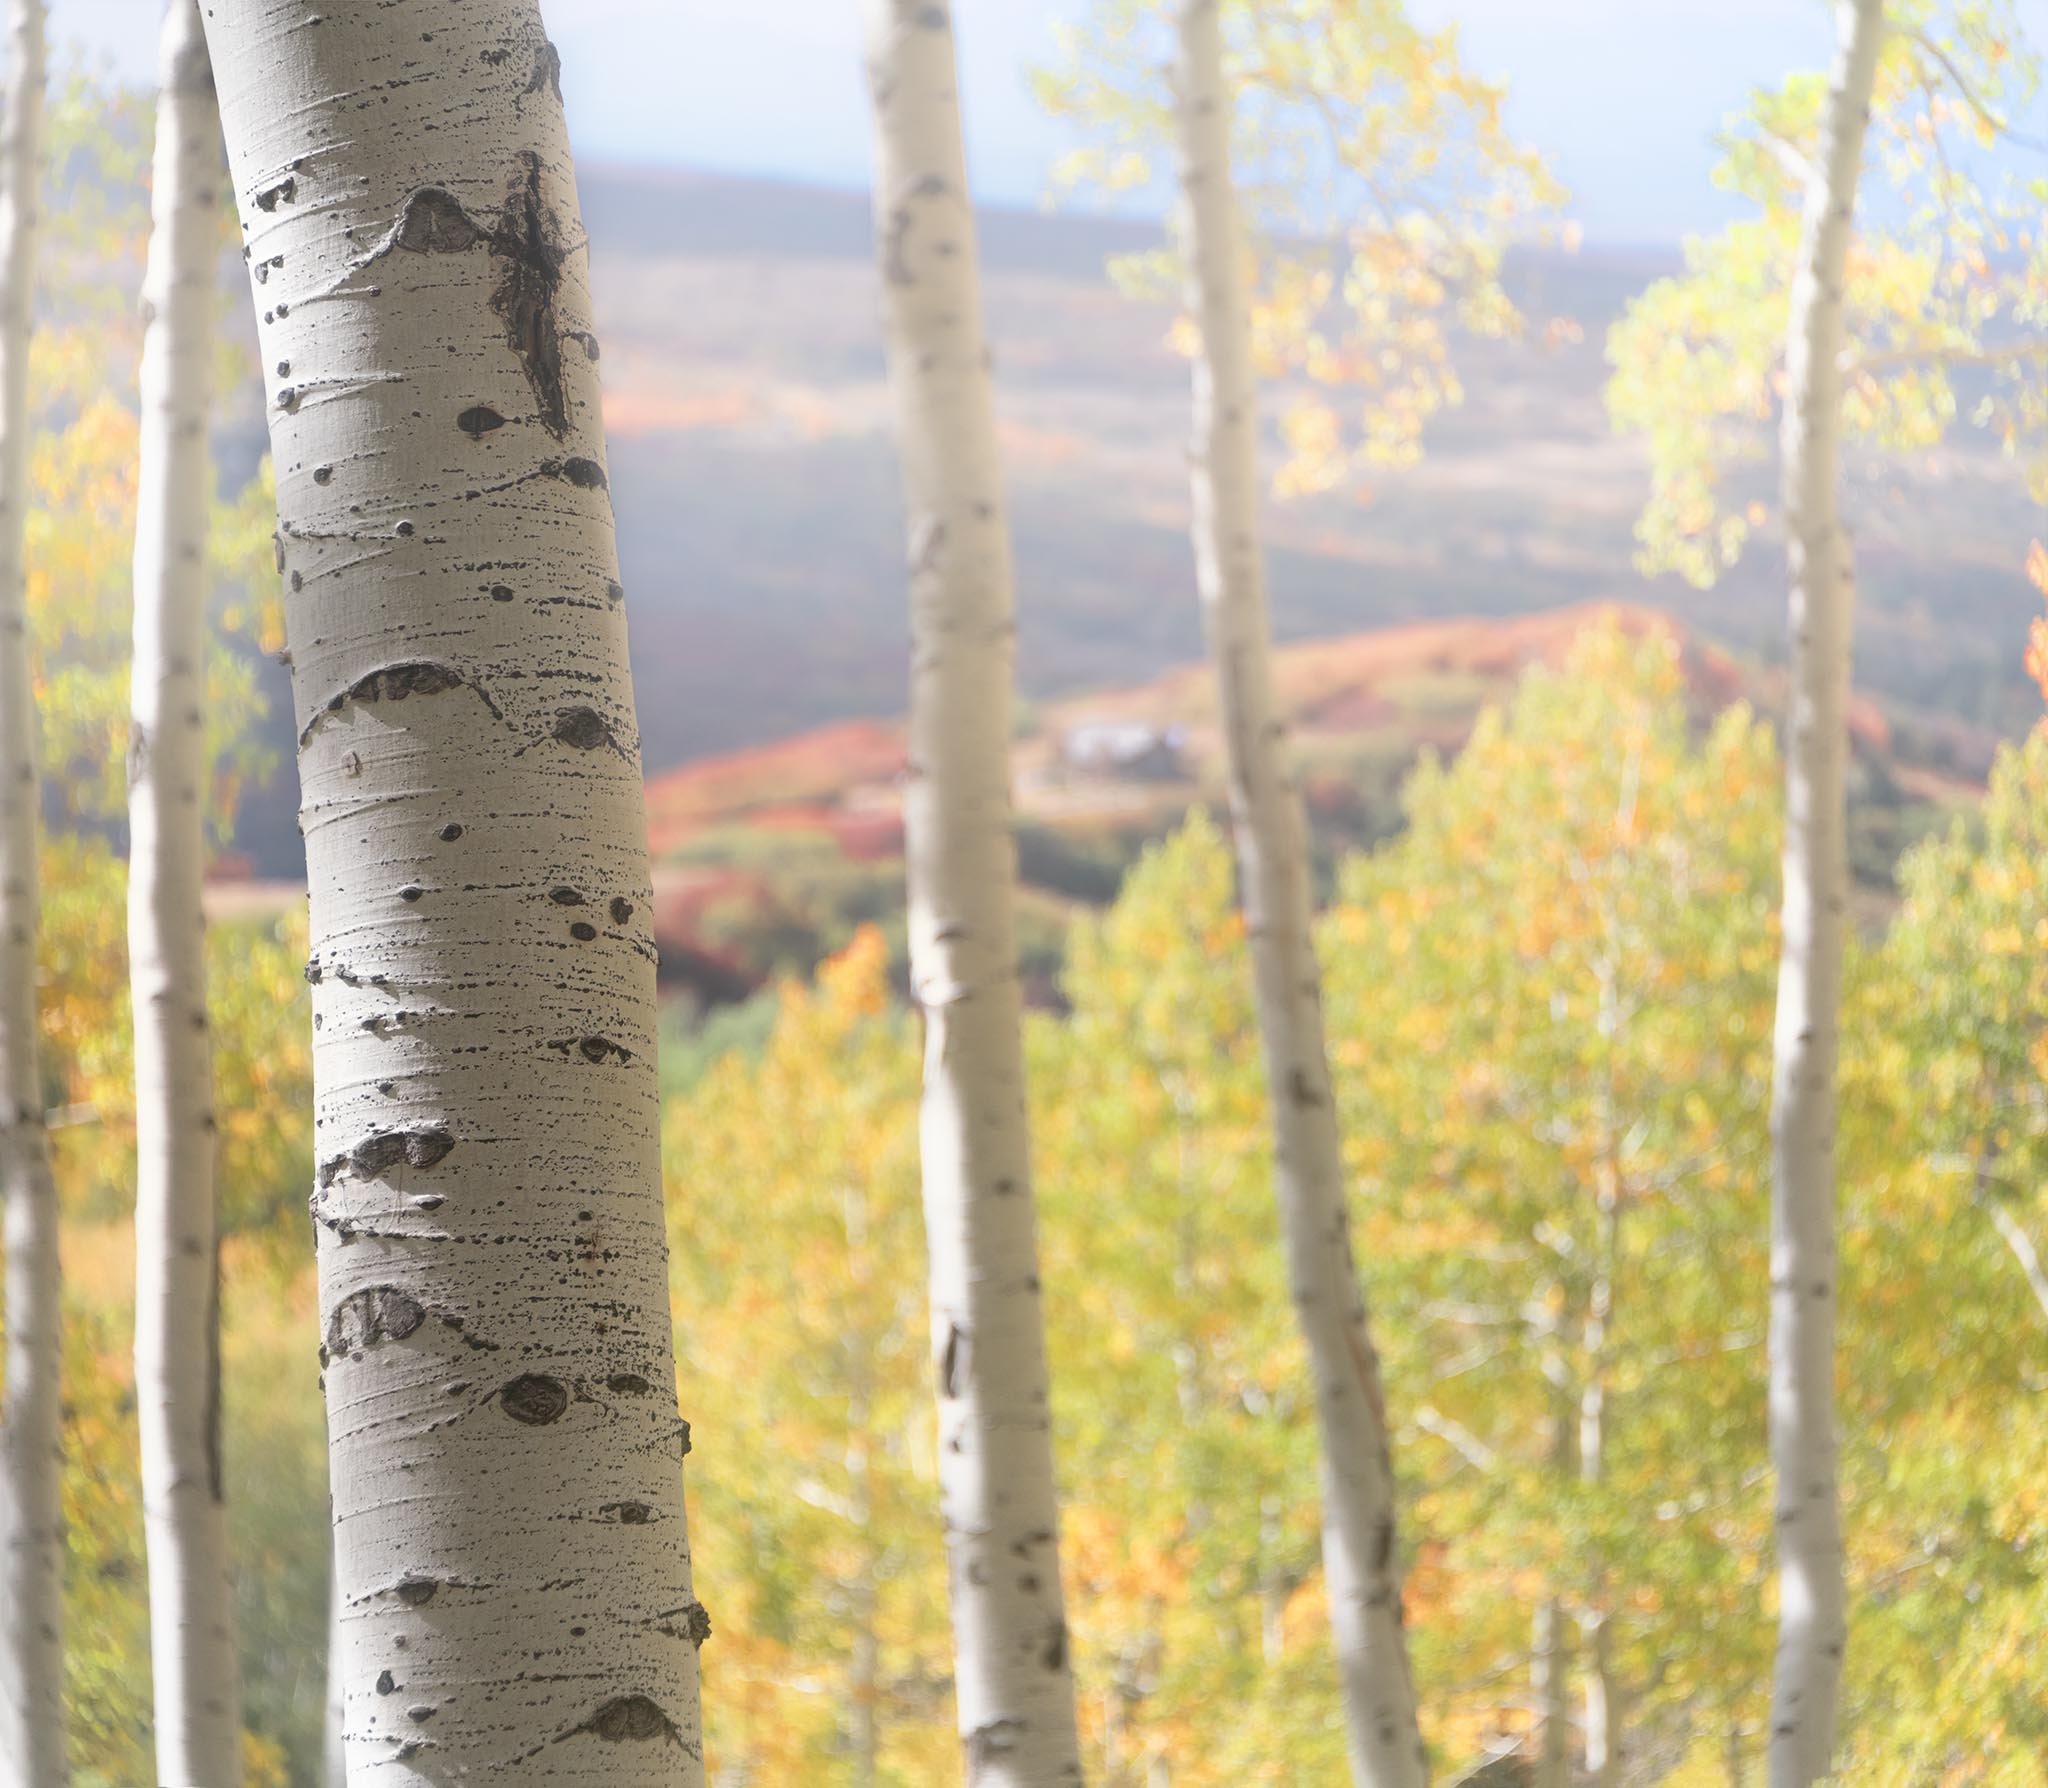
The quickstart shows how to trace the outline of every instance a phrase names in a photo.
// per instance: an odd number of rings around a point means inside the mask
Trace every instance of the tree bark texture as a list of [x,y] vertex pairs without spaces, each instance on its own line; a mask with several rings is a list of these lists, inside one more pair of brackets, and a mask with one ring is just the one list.
[[465,1781],[677,1788],[702,1782],[697,1652],[709,1626],[691,1586],[658,1153],[655,975],[641,773],[601,422],[587,262],[553,48],[533,0],[399,0],[322,9],[276,0],[211,0],[205,16],[257,310],[276,478],[311,897],[318,1243],[348,1771],[357,1788]]
[[1839,508],[1845,270],[1884,20],[1882,0],[1837,0],[1838,43],[1791,291],[1781,455],[1790,573],[1790,663],[1781,957],[1774,1039],[1769,1427],[1777,1484],[1780,1622],[1770,1727],[1770,1788],[1804,1788],[1830,1770],[1846,1634],[1846,1585],[1839,1501],[1833,1379],[1837,1280],[1835,1224],[1838,1024],[1847,900],[1846,772],[1853,591],[1851,552]]
[[978,1788],[1066,1788],[1082,1779],[1062,1585],[1034,1205],[1029,1162],[1014,903],[1015,862],[1009,769],[1013,637],[1012,574],[958,99],[951,12],[946,0],[870,0],[869,72],[877,137],[877,244],[906,493],[912,641],[911,715],[906,810],[912,984],[927,1027],[921,1139],[944,1518],[950,1559],[958,1715],[967,1779]]
[[223,173],[219,119],[197,0],[170,0],[161,37],[150,251],[145,278],[129,759],[129,965],[135,1041],[137,1160],[135,1365],[149,1587],[157,1776],[163,1785],[231,1788],[240,1781],[241,1719],[222,1473],[213,1093],[202,904],[207,786],[205,607],[218,201]]
[[1231,809],[1274,1133],[1276,1179],[1293,1296],[1310,1353],[1322,1447],[1323,1552],[1345,1707],[1352,1775],[1359,1788],[1420,1788],[1427,1778],[1403,1622],[1393,1472],[1379,1370],[1351,1247],[1340,1139],[1327,1061],[1304,815],[1284,757],[1284,731],[1273,689],[1265,574],[1259,538],[1258,421],[1244,235],[1233,188],[1230,155],[1233,108],[1223,64],[1220,0],[1180,0],[1177,99],[1189,307],[1198,324],[1192,452],[1193,539],[1205,631],[1218,678],[1227,743]]
[[51,1169],[38,1055],[36,956],[39,915],[39,789],[26,608],[24,530],[29,498],[29,346],[32,329],[46,59],[43,0],[8,0],[8,64],[0,118],[0,1223],[4,1223],[6,1379],[0,1390],[0,1788],[61,1788],[67,1777],[63,1706],[60,1310],[57,1200]]

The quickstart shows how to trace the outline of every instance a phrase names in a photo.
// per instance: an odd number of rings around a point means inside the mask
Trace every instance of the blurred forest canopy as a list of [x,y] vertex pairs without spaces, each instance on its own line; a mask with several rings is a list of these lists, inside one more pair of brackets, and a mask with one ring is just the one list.
[[[1449,1775],[1518,1743],[1534,1722],[1528,1608],[1606,1621],[1632,1749],[1673,1784],[1731,1783],[1761,1758],[1771,1632],[1761,1359],[1779,774],[1770,729],[1742,706],[1704,722],[1686,695],[1673,642],[1593,625],[1562,670],[1533,672],[1456,755],[1413,776],[1399,835],[1339,861],[1322,932],[1333,1062],[1346,1101],[1362,1261],[1393,1393],[1409,1554],[1409,1618],[1430,1738]],[[1033,1094],[1073,1632],[1090,1769],[1104,1788],[1203,1788],[1337,1779],[1344,1765],[1313,1524],[1315,1431],[1274,1233],[1262,1092],[1227,845],[1200,811],[1143,858],[1106,911],[1069,920],[1059,1010],[1032,1019]],[[1844,1779],[1890,1788],[1935,1781],[2021,1788],[2048,1770],[2048,1717],[2032,1646],[2048,1621],[2048,1102],[2048,729],[2001,755],[1984,805],[1907,854],[1897,912],[1855,955],[1845,1029],[1843,1416],[1856,1637],[1850,1655]],[[720,1441],[692,1471],[694,1538],[716,1635],[706,1652],[708,1753],[717,1782],[908,1788],[940,1779],[955,1755],[917,1203],[917,1044],[874,930],[777,998],[765,1032],[675,1070],[665,1129],[677,1331],[689,1420]],[[49,322],[38,334],[32,608],[45,762],[69,806],[45,859],[42,1039],[66,1224],[66,1433],[72,1747],[85,1788],[145,1781],[152,1767],[129,1333],[133,1124],[118,852],[135,417],[103,373],[135,359],[141,213],[90,195],[138,190],[143,114],[101,86],[75,83],[57,106]],[[212,972],[225,1224],[227,1437],[252,1785],[318,1779],[327,1579],[324,1450],[303,1197],[313,1175],[304,925],[297,918],[216,928]],[[268,649],[267,489],[230,493],[217,525],[223,629]],[[220,652],[214,701],[221,837],[254,748],[248,658]],[[1598,1390],[1607,1405],[1608,1473],[1589,1486],[1555,1445],[1559,1412]],[[1924,381],[1878,405],[1909,437],[1959,401]],[[1602,1280],[1614,1310],[1596,1349],[1587,1316]]]
[[[1690,721],[1670,642],[1592,629],[1564,671],[1534,673],[1456,759],[1413,780],[1406,834],[1345,864],[1323,929],[1333,1056],[1348,1105],[1364,1267],[1393,1391],[1411,1547],[1410,1618],[1431,1737],[1446,1765],[1473,1764],[1531,1728],[1527,1608],[1608,1616],[1633,1749],[1684,1782],[1725,1782],[1729,1752],[1760,1758],[1770,1632],[1760,1366],[1778,775],[1769,729],[1739,709],[1703,732]],[[1096,1780],[1211,1785],[1329,1779],[1343,1768],[1313,1529],[1313,1427],[1273,1229],[1260,1084],[1227,844],[1200,815],[1148,855],[1107,914],[1077,924],[1060,1015],[1037,1015],[1030,1036],[1076,1663]],[[873,933],[783,997],[769,1038],[719,1059],[669,1102],[665,1131],[685,1414],[716,1441],[692,1475],[694,1540],[717,1633],[706,1653],[708,1748],[716,1781],[926,1784],[955,1747],[921,1285],[914,1036]],[[1895,923],[1857,957],[1846,1036],[1844,1409],[1857,1641],[1850,1654],[1848,1780],[2032,1784],[2048,1759],[2031,1639],[2047,1619],[2048,1291],[2031,1249],[2048,1236],[2048,728],[2002,758],[1985,812],[1912,852]],[[316,1780],[325,1634],[323,1443],[301,1199],[311,1171],[308,1030],[297,927],[221,929],[214,958],[224,1139],[227,1437],[254,1782]],[[132,1784],[149,1769],[139,1518],[129,1422],[126,1025],[116,860],[75,844],[53,852],[45,1036],[67,1213],[73,1729],[84,1784]],[[1588,1487],[1552,1455],[1553,1412],[1598,1378],[1607,1398],[1609,1476]],[[1585,1347],[1595,1265],[1612,1279],[1614,1313],[1597,1359]],[[1623,1193],[1610,1254],[1598,1257],[1595,1188],[1607,1174]]]

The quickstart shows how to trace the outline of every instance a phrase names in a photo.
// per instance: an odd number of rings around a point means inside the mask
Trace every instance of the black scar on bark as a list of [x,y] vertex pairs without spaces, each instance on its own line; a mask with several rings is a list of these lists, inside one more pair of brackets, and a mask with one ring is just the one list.
[[457,419],[457,427],[474,440],[479,440],[486,434],[505,426],[507,420],[494,409],[486,405],[475,405],[461,413]]
[[614,923],[622,925],[631,919],[635,910],[633,903],[622,897],[614,897],[609,904],[609,912]]
[[408,195],[390,240],[390,247],[416,253],[443,253],[464,252],[485,239],[485,235],[457,198],[443,188],[424,186]]
[[581,489],[609,489],[606,471],[595,461],[587,458],[575,457],[559,461],[553,460],[544,461],[539,469],[543,475],[562,479]]
[[590,751],[609,745],[616,746],[617,741],[610,727],[595,710],[585,707],[559,709],[552,732],[554,738],[579,750]]
[[540,156],[525,152],[497,224],[488,239],[490,254],[504,263],[490,302],[505,322],[508,343],[518,357],[537,402],[542,423],[557,440],[568,432],[568,411],[561,356],[562,337],[555,311],[565,258],[558,222],[543,200]]
[[679,1731],[652,1699],[638,1694],[618,1697],[603,1704],[583,1723],[563,1735],[564,1739],[587,1733],[608,1742],[642,1742],[664,1738],[680,1746],[683,1742]]
[[299,744],[306,745],[323,720],[339,714],[352,705],[402,701],[415,696],[431,696],[464,686],[471,688],[495,717],[502,721],[503,715],[484,687],[448,664],[432,661],[406,661],[371,671],[346,689],[334,695],[301,731]]
[[534,69],[525,91],[528,96],[549,90],[559,99],[563,96],[560,82],[561,58],[557,47],[550,41],[544,41],[536,57]]
[[907,246],[915,218],[910,201],[941,196],[947,189],[944,179],[936,175],[926,175],[916,181],[902,200],[891,207],[883,229],[883,277],[891,285],[908,286],[915,283],[915,275],[909,262]]
[[257,206],[265,212],[275,212],[280,202],[291,202],[296,196],[296,179],[288,176],[275,184],[259,190],[256,196]]
[[329,1319],[325,1339],[327,1353],[333,1356],[350,1355],[375,1344],[404,1339],[419,1329],[427,1317],[424,1307],[407,1293],[390,1286],[372,1286],[349,1295],[336,1306]]
[[1395,1543],[1395,1529],[1393,1517],[1383,1513],[1375,1524],[1372,1549],[1371,1568],[1375,1574],[1383,1573],[1389,1569],[1393,1558]]
[[1021,1744],[1025,1729],[1024,1722],[1011,1718],[997,1720],[976,1728],[966,1736],[965,1744],[968,1766],[968,1779],[971,1784],[992,1759],[1015,1751]]
[[429,1168],[445,1158],[456,1146],[454,1136],[444,1127],[432,1126],[409,1131],[395,1130],[375,1133],[363,1139],[348,1152],[330,1158],[320,1166],[319,1182],[322,1187],[331,1186],[346,1169],[366,1180],[377,1178],[401,1161],[415,1168]]
[[537,1426],[551,1424],[565,1412],[570,1400],[568,1390],[560,1381],[546,1375],[526,1374],[508,1382],[499,1393],[500,1406],[510,1418],[525,1425]]
[[553,1041],[548,1046],[562,1053],[565,1057],[573,1053],[581,1056],[585,1061],[595,1064],[611,1059],[624,1063],[633,1059],[633,1052],[621,1045],[601,1036]]
[[951,1399],[960,1396],[965,1375],[967,1344],[968,1336],[958,1325],[949,1325],[946,1343],[941,1357],[939,1373],[939,1388],[942,1396]]
[[398,1598],[405,1606],[417,1608],[425,1605],[433,1599],[440,1586],[436,1580],[424,1577],[411,1577],[399,1582],[395,1592]]
[[618,1373],[610,1376],[606,1381],[607,1388],[617,1394],[643,1395],[651,1389],[649,1381],[635,1373]]

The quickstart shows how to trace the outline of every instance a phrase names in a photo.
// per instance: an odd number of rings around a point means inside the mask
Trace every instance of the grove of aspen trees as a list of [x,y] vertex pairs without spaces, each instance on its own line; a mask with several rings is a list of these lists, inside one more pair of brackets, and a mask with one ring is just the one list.
[[[529,0],[118,0],[122,36],[156,38],[152,87],[68,44],[69,0],[0,2],[0,1788],[795,1788],[2033,1788],[2048,1771],[2048,530],[2048,15],[2032,0],[1812,0],[1813,66],[1774,69],[1713,137],[1714,226],[1632,259],[1582,253],[1570,178],[1445,0],[873,0],[839,74],[871,150],[871,245],[857,287],[856,413],[884,474],[833,493],[871,508],[898,570],[821,560],[831,630],[782,629],[789,662],[887,653],[901,690],[884,768],[740,800],[678,848],[644,722],[693,699],[649,668],[737,650],[643,573],[636,399],[750,379],[694,309],[741,252],[678,228],[683,276],[607,355],[629,212],[574,154],[593,93]],[[1163,530],[1159,576],[1205,656],[1161,678],[1156,722],[1071,723],[1086,680],[1037,665],[1041,625],[1124,627],[1065,592],[1034,468],[1068,449],[1024,424],[1003,346],[1035,303],[1108,331],[1147,306],[1179,425],[1140,445],[1108,351],[1074,415],[1174,481],[1092,493]],[[1569,376],[1588,429],[1527,525],[1562,557],[1619,474],[1629,569],[1535,627],[1399,586],[1439,548],[1394,520],[1433,475],[1478,539],[1512,506],[1458,420]],[[979,33],[1029,17],[1034,125],[1060,140],[1041,228],[1089,245],[1087,273],[1017,275],[1023,224],[972,185]],[[747,974],[691,889],[760,902],[778,826],[886,840],[804,951]],[[1343,575],[1411,634],[1304,641],[1300,514],[1345,517]],[[235,828],[276,776],[294,790],[304,870],[253,869]],[[763,554],[799,462],[770,435],[727,457]],[[622,0],[611,27],[707,55],[728,15]],[[1106,877],[1053,894],[1024,859],[1051,827]],[[1924,513],[1949,581],[1918,589],[1888,527]],[[1599,6],[1564,4],[1550,56],[1597,62]],[[1628,275],[1593,324],[1550,289]],[[1351,738],[1372,734],[1388,801],[1365,812]],[[1972,712],[1933,668],[1967,662],[2001,701]],[[726,202],[766,231],[778,189],[735,182]],[[1889,683],[1858,677],[1859,627],[1881,634]],[[728,540],[658,576],[718,581]]]

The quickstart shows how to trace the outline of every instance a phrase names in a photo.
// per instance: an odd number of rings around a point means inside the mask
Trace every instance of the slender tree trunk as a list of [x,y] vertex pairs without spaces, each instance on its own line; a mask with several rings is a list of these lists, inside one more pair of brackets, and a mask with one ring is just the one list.
[[211,469],[208,456],[221,133],[197,0],[170,0],[162,32],[141,393],[129,794],[131,834],[128,927],[135,1052],[137,1151],[135,1363],[151,1620],[156,1758],[160,1782],[228,1787],[240,1780],[241,1725],[220,1447],[219,1300],[212,1087],[202,903],[207,785],[205,603]]
[[1280,1500],[1275,1496],[1261,1498],[1259,1533],[1259,1592],[1262,1661],[1269,1670],[1278,1666],[1284,1656],[1286,1610],[1292,1587],[1287,1576],[1281,1550],[1283,1536]]
[[36,978],[39,792],[26,613],[24,527],[28,502],[29,373],[45,71],[45,20],[42,0],[8,0],[9,49],[0,123],[0,1208],[4,1208],[6,1382],[0,1393],[0,1788],[59,1788],[68,1779],[63,1716],[62,1555],[58,1210],[44,1119],[44,1091],[38,1061]]
[[1770,1727],[1770,1788],[1804,1788],[1830,1769],[1846,1630],[1846,1592],[1838,1494],[1834,1404],[1836,1059],[1848,883],[1845,796],[1853,570],[1839,502],[1845,268],[1883,24],[1883,0],[1836,0],[1838,46],[1792,288],[1781,452],[1790,568],[1790,685],[1781,959],[1774,1043],[1770,1392],[1771,1445],[1777,1476],[1780,1626]]
[[553,49],[533,0],[400,0],[316,10],[285,0],[208,0],[206,20],[259,318],[278,499],[311,901],[319,1264],[350,1775],[381,1788],[456,1780],[674,1788],[701,1783],[697,1650],[709,1626],[691,1591],[658,1152],[655,985],[641,774],[599,407],[585,250]]
[[1228,746],[1231,805],[1275,1137],[1276,1173],[1292,1290],[1312,1362],[1322,1443],[1324,1563],[1343,1689],[1352,1773],[1359,1788],[1415,1788],[1427,1780],[1403,1624],[1393,1474],[1378,1366],[1350,1244],[1340,1140],[1327,1063],[1304,817],[1288,772],[1272,683],[1264,571],[1258,531],[1257,406],[1242,234],[1229,166],[1232,105],[1224,74],[1219,0],[1182,0],[1179,10],[1178,104],[1190,307],[1199,323],[1201,346],[1194,368],[1193,535],[1205,626],[1218,677]]
[[[1607,962],[1602,971],[1600,1032],[1608,1061],[1608,1081],[1601,1094],[1595,1192],[1594,1275],[1589,1295],[1584,1335],[1586,1371],[1579,1407],[1578,1466],[1581,1483],[1595,1488],[1605,1479],[1610,1342],[1619,1259],[1619,1228],[1622,1194],[1612,1063],[1619,1022],[1613,963]],[[1614,1668],[1609,1585],[1605,1572],[1596,1568],[1581,1626],[1585,1654],[1584,1685],[1585,1772],[1590,1788],[1619,1788],[1624,1707]]]
[[1569,1645],[1562,1605],[1554,1596],[1539,1604],[1532,1622],[1532,1659],[1531,1682],[1539,1731],[1532,1788],[1570,1788]]
[[347,1776],[344,1737],[346,1723],[345,1692],[338,1589],[331,1559],[328,1618],[326,1624],[327,1646],[321,1788],[346,1788]]
[[910,763],[906,805],[911,976],[927,1029],[921,1141],[945,1524],[950,1555],[959,1723],[969,1781],[985,1788],[1052,1788],[1082,1779],[1062,1589],[1034,1205],[1029,1168],[1013,894],[1014,864],[1009,773],[1013,622],[1011,571],[948,0],[870,0],[869,70],[876,126],[878,247],[908,515],[912,648]]
[[[1537,1734],[1533,1788],[1569,1788],[1571,1777],[1571,1726],[1570,1703],[1571,1645],[1562,1599],[1552,1592],[1538,1607],[1533,1618],[1531,1688],[1536,1710]],[[1544,1368],[1552,1399],[1549,1420],[1549,1467],[1561,1485],[1573,1475],[1576,1434],[1573,1407],[1575,1399],[1568,1367],[1556,1337],[1545,1351]]]
[[[874,1529],[873,1464],[873,1366],[875,1350],[870,1336],[854,1331],[847,1336],[841,1359],[847,1382],[847,1463],[849,1512],[859,1555],[848,1590],[851,1647],[848,1665],[845,1745],[851,1768],[851,1788],[875,1788],[879,1778],[881,1654],[878,1621],[880,1561]],[[856,1177],[846,1187],[842,1201],[852,1291],[865,1302],[873,1286],[866,1270],[869,1226],[865,1188]]]
[[880,1731],[878,1712],[879,1691],[879,1643],[875,1625],[876,1603],[874,1571],[871,1560],[862,1570],[853,1592],[853,1643],[848,1675],[847,1744],[852,1788],[877,1788],[879,1763]]
[[1613,1659],[1613,1633],[1605,1609],[1595,1609],[1583,1623],[1582,1634],[1586,1653],[1584,1691],[1585,1777],[1590,1788],[1618,1788],[1622,1780],[1622,1742],[1624,1709]]

